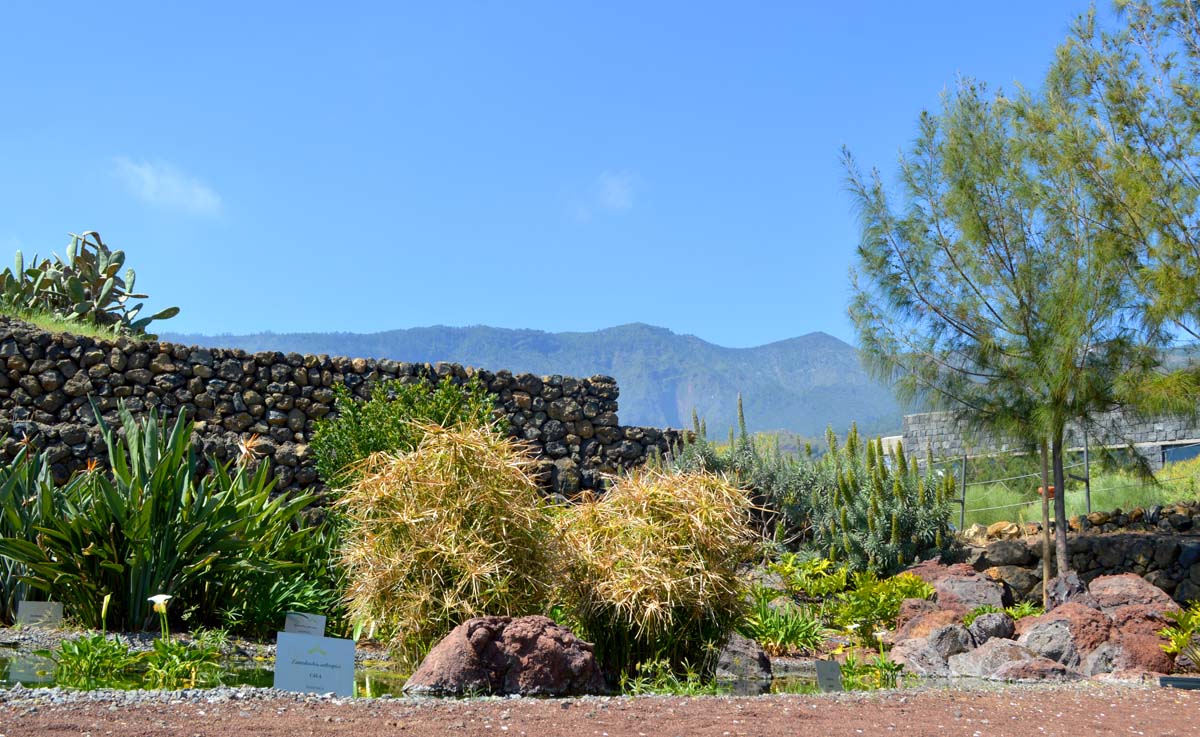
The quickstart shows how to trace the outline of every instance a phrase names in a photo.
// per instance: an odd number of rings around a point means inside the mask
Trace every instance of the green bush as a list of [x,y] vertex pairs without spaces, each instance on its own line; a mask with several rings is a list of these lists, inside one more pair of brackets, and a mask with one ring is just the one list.
[[816,463],[808,490],[811,531],[810,544],[819,552],[834,560],[845,562],[854,569],[886,574],[900,569],[915,559],[926,559],[943,550],[949,539],[950,500],[954,494],[954,475],[936,476],[928,462],[924,472],[908,460],[901,445],[890,454],[883,451],[881,442],[868,440],[865,445],[853,427],[842,445],[831,431],[828,436],[829,451]]
[[481,423],[463,422],[457,427],[420,426],[423,437],[415,450],[400,454],[376,453],[358,466],[358,477],[334,503],[345,524],[341,556],[347,576],[350,617],[380,634],[406,662],[415,665],[436,642],[465,620],[479,615],[519,615],[541,613],[548,605],[555,552],[553,521],[534,476],[535,464],[521,445]]
[[722,478],[707,473],[668,473],[653,469],[641,469],[618,479],[603,496],[587,494],[581,502],[562,509],[559,524],[567,569],[560,577],[559,599],[572,620],[580,625],[580,636],[594,643],[599,660],[612,677],[636,676],[638,664],[665,660],[676,675],[692,671],[711,675],[719,649],[747,612],[746,587],[738,569],[761,554],[746,494]]
[[669,464],[677,471],[701,470],[729,475],[748,493],[758,511],[759,528],[778,543],[777,548],[807,547],[811,552],[852,568],[886,574],[900,569],[915,558],[927,558],[940,551],[949,541],[950,500],[954,495],[954,475],[936,475],[928,461],[923,471],[907,457],[902,447],[885,454],[881,441],[864,441],[853,427],[842,445],[831,431],[826,436],[828,451],[820,457],[792,455],[758,447],[746,431],[739,405],[740,434],[723,453],[704,438],[701,425],[697,422],[695,439],[674,450]]
[[282,559],[279,553],[296,550],[289,541],[304,534],[295,529],[299,511],[314,499],[310,494],[281,494],[272,498],[273,485],[266,463],[254,471],[244,467],[218,466],[215,474],[201,475],[191,441],[192,424],[181,418],[169,427],[152,409],[147,420],[138,420],[123,408],[120,412],[123,437],[101,420],[100,429],[108,451],[112,475],[94,471],[78,475],[57,490],[40,483],[26,499],[9,498],[4,513],[10,515],[12,505],[37,504],[44,510],[32,534],[0,537],[0,555],[24,568],[24,581],[58,601],[86,627],[100,627],[104,596],[111,595],[110,615],[122,629],[137,629],[152,623],[149,595],[171,594],[201,622],[230,605],[233,597],[251,595],[245,581],[256,571],[278,575],[301,568],[303,561]]
[[893,629],[902,603],[908,598],[929,599],[934,595],[934,588],[914,574],[904,573],[881,580],[868,570],[854,575],[852,588],[836,596],[833,618],[836,623],[853,631],[865,642],[876,640],[878,631]]
[[827,631],[820,617],[810,609],[799,607],[789,602],[779,603],[779,592],[765,588],[757,588],[752,592],[753,606],[737,629],[741,634],[756,641],[768,655],[777,656],[798,652],[805,653],[816,653],[824,643]]
[[352,484],[357,476],[356,465],[375,452],[403,453],[415,450],[422,437],[422,425],[453,427],[465,424],[487,424],[495,421],[495,400],[478,379],[474,377],[463,386],[444,379],[434,387],[426,379],[411,384],[398,381],[380,382],[373,387],[370,398],[364,401],[358,399],[343,385],[335,387],[335,415],[316,424],[310,446],[315,458],[318,474],[331,488],[344,488]]
[[28,269],[21,253],[17,251],[14,266],[0,273],[0,310],[17,315],[47,315],[104,330],[116,335],[156,337],[146,334],[146,328],[155,320],[169,319],[179,313],[178,307],[168,308],[148,317],[139,317],[143,303],[129,304],[130,300],[146,299],[147,295],[134,293],[135,271],[128,269],[120,275],[126,259],[123,251],[112,251],[102,240],[98,232],[88,231],[81,236],[72,234],[66,258],[39,259],[35,256]]

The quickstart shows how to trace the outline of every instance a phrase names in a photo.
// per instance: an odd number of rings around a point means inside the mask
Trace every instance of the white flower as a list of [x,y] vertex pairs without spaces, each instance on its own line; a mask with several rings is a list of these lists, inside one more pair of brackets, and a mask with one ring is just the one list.
[[148,600],[152,602],[156,605],[165,605],[173,596],[164,594],[159,594],[154,596],[149,597]]
[[854,630],[858,629],[859,625],[858,623],[851,623],[847,625],[846,624],[846,629],[850,630]]

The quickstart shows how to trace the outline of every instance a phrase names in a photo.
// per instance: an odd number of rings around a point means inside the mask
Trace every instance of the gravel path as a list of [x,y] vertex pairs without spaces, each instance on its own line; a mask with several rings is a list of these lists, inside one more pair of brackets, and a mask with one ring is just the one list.
[[610,737],[776,735],[853,736],[926,735],[938,737],[1128,735],[1200,735],[1200,692],[1092,683],[1063,686],[995,686],[809,696],[721,697],[596,697],[558,700],[493,698],[458,700],[379,699],[338,699],[245,688],[166,693],[122,692],[71,693],[54,689],[0,691],[0,737],[31,735],[177,735],[209,737],[232,735],[299,737],[306,735],[378,735],[522,737]]

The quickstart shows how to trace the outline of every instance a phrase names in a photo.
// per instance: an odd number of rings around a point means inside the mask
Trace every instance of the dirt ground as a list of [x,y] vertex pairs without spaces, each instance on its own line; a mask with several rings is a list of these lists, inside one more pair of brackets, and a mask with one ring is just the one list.
[[848,695],[737,697],[654,697],[564,700],[521,699],[411,702],[407,701],[363,700],[341,703],[268,700],[214,704],[152,703],[121,707],[100,703],[0,706],[0,736],[51,735],[184,735],[188,737],[346,735],[465,736],[621,737],[771,735],[859,736],[926,735],[941,737],[1127,735],[1200,735],[1200,691],[1087,684],[1052,688],[1006,687],[984,690],[933,690]]

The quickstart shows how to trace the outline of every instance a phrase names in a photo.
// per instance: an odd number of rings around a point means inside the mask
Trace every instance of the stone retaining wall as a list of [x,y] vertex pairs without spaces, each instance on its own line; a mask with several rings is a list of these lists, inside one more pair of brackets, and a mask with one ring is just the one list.
[[[1104,515],[1123,523],[1119,526],[1113,520],[1092,525],[1079,532],[1077,524],[1068,536],[1068,551],[1073,568],[1086,583],[1101,575],[1135,573],[1166,592],[1180,603],[1200,599],[1200,503]],[[966,549],[967,560],[978,570],[1009,584],[1018,600],[1025,599],[1040,602],[1042,574],[1041,568],[1042,546],[1039,525],[1030,523],[1023,526],[1012,525],[1004,532],[996,532],[1000,538],[969,544]]]
[[154,408],[167,417],[185,413],[196,421],[196,437],[205,454],[223,461],[237,456],[241,441],[258,434],[260,453],[271,460],[280,489],[319,485],[308,444],[317,420],[334,415],[334,387],[343,384],[359,397],[366,397],[379,380],[450,382],[460,384],[475,376],[496,396],[499,409],[507,417],[511,434],[530,442],[538,456],[545,488],[568,495],[602,486],[601,474],[637,466],[657,451],[663,453],[680,440],[682,431],[622,426],[617,419],[619,388],[612,377],[596,376],[586,379],[470,369],[456,364],[413,364],[386,360],[275,353],[259,353],[127,340],[101,341],[79,336],[46,333],[18,320],[0,317],[0,412],[0,460],[11,460],[22,441],[49,451],[55,475],[61,479],[84,466],[89,457],[105,457],[89,399],[95,401],[106,419],[115,420],[120,401],[139,416]]

